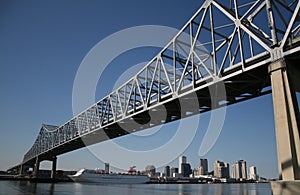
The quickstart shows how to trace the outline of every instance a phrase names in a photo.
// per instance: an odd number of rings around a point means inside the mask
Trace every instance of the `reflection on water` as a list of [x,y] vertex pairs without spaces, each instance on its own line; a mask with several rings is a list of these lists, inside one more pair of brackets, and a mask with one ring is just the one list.
[[233,195],[257,195],[272,194],[270,184],[214,184],[214,195],[220,195],[225,194],[228,192]]
[[0,181],[0,194],[43,194],[47,195],[62,194],[74,194],[78,195],[87,194],[91,195],[96,194],[104,194],[115,195],[120,194],[125,195],[156,194],[169,195],[173,194],[184,195],[195,195],[193,194],[202,195],[223,195],[227,194],[238,195],[272,195],[270,184],[266,183],[254,184],[146,184],[122,185],[118,184],[112,185],[90,184],[72,183],[58,183],[54,184],[44,183],[31,183],[27,181]]

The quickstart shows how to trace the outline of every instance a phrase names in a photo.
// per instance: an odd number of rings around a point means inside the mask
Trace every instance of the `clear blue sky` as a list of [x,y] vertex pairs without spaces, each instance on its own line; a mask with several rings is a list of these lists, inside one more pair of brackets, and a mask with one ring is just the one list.
[[[182,1],[166,0],[140,1],[136,0],[128,1],[85,1],[81,0],[47,1],[28,1],[2,0],[0,4],[0,88],[1,92],[0,111],[0,169],[4,170],[21,162],[23,156],[34,143],[42,123],[60,125],[73,117],[72,110],[72,89],[76,72],[83,58],[92,47],[110,34],[129,27],[141,25],[164,25],[180,29],[202,4],[202,0],[188,0]],[[272,178],[278,176],[272,101],[271,95],[262,97],[228,107],[224,126],[217,142],[210,152],[205,156],[209,161],[209,169],[213,168],[213,161],[222,160],[231,164],[240,159],[246,160],[249,165],[255,165],[261,176]],[[96,98],[100,99],[111,91],[115,79],[125,70],[131,66],[130,61],[136,63],[149,60],[156,54],[151,50],[142,50],[136,59],[123,57],[106,70],[108,76],[104,76],[98,84]],[[58,157],[58,169],[72,169],[102,167],[101,163],[86,148],[75,151]],[[204,134],[202,130],[208,124],[209,112],[200,116],[201,125],[192,143],[184,153],[193,167],[197,167],[199,162],[198,150]],[[130,137],[121,138],[120,142],[131,147],[140,147],[138,141],[133,146],[131,141],[135,139]],[[149,146],[156,145],[156,141],[149,141]],[[42,163],[42,167],[49,168],[48,163]],[[169,165],[177,166],[177,159]],[[138,169],[144,169],[145,165],[137,165]],[[171,136],[167,133],[175,133],[171,131],[165,132],[165,136]],[[135,57],[133,53],[129,52],[128,56]],[[168,125],[171,130],[176,124]],[[111,71],[116,69],[120,65],[120,71]],[[116,65],[121,60],[122,64]]]

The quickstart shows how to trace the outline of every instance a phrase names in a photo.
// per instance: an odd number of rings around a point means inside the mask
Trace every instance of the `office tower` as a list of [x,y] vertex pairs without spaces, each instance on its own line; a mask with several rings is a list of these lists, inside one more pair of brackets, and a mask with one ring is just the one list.
[[170,166],[165,166],[164,171],[165,177],[170,177]]
[[189,176],[192,172],[191,167],[189,163],[181,163],[181,172],[182,170],[181,176],[184,177],[189,177]]
[[256,168],[255,166],[250,166],[249,169],[249,179],[256,180],[258,179]]
[[171,170],[171,177],[175,177],[176,174],[178,174],[178,168],[172,167]]
[[248,178],[247,173],[247,168],[246,161],[241,160],[242,162],[242,179],[247,179]]
[[239,179],[247,179],[247,168],[246,161],[242,160],[240,160],[236,162],[232,167],[232,178]]
[[241,170],[239,168],[238,164],[236,163],[235,162],[232,166],[232,176],[231,177],[235,179],[237,179],[241,178]]
[[193,172],[194,176],[207,175],[208,173],[208,163],[207,159],[200,159],[199,167],[193,170]]
[[187,160],[186,156],[182,156],[178,158],[180,159],[179,160],[178,173],[181,174],[182,174],[181,164],[184,163],[188,162],[187,161]]
[[229,165],[230,164],[219,161],[215,161],[214,166],[214,176],[218,178],[229,178]]
[[208,173],[208,163],[207,159],[200,159],[199,172],[198,171],[199,175],[207,175]]
[[145,171],[147,175],[151,177],[155,176],[156,170],[155,166],[153,165],[148,165],[147,167],[146,165]]
[[109,163],[105,163],[105,172],[109,173]]
[[224,167],[221,175],[223,179],[224,178],[230,178],[229,163],[224,163]]
[[218,177],[218,167],[219,165],[217,164],[221,163],[219,161],[215,161],[214,166],[214,176],[217,177]]

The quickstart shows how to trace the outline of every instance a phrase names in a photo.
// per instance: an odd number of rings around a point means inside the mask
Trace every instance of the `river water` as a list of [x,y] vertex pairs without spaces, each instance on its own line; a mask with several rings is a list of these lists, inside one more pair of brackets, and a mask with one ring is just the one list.
[[58,183],[54,184],[44,183],[31,183],[27,181],[0,181],[0,194],[7,195],[39,194],[50,195],[56,194],[61,195],[81,195],[85,194],[92,195],[96,194],[111,195],[149,195],[155,194],[164,195],[200,195],[227,195],[231,194],[236,195],[271,195],[272,193],[270,183],[262,183],[254,184],[256,183],[242,184],[133,184],[129,185],[121,184],[123,185],[117,184],[106,185],[94,184],[70,183]]

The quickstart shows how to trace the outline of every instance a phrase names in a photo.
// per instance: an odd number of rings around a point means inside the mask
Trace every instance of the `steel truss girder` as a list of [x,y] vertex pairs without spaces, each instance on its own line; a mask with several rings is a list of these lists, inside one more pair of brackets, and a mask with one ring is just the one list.
[[[79,147],[84,147],[80,139],[103,130],[109,138],[113,137],[111,131],[107,131],[112,125],[116,129],[121,129],[116,123],[129,123],[132,118],[136,120],[146,120],[150,109],[160,110],[160,106],[165,106],[173,114],[166,119],[161,119],[160,122],[169,122],[179,118],[176,103],[178,98],[182,98],[193,92],[198,93],[199,103],[199,113],[211,109],[209,97],[205,91],[206,87],[215,85],[215,80],[224,81],[227,90],[228,96],[226,105],[254,97],[260,94],[267,93],[261,91],[267,81],[260,81],[257,85],[253,80],[253,70],[260,68],[264,70],[268,63],[293,54],[299,51],[300,27],[299,14],[300,2],[295,0],[288,0],[284,1],[278,0],[229,0],[225,1],[217,0],[207,0],[172,40],[168,43],[166,47],[132,78],[110,94],[64,124],[58,127],[43,125],[37,138],[30,150],[24,156],[23,163],[31,160],[38,156],[45,154],[51,154],[69,144],[77,144],[78,147],[74,146],[61,151],[70,151]],[[244,82],[239,83],[232,78],[237,78]],[[140,129],[150,127],[141,125]],[[124,132],[120,130],[114,130],[119,131],[121,136]],[[215,20],[221,16],[223,20]],[[261,80],[263,76],[256,76]],[[243,74],[243,78],[238,77]]]

